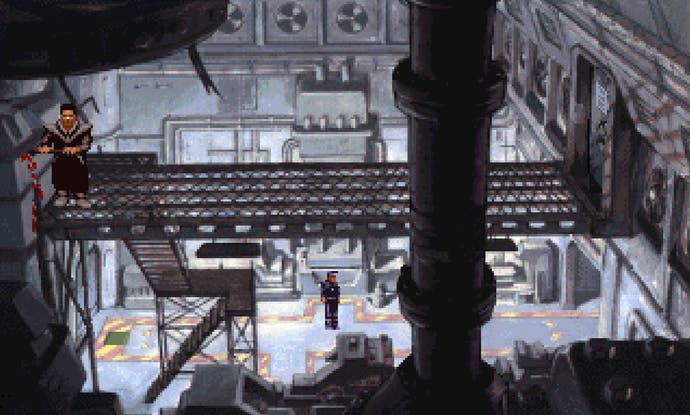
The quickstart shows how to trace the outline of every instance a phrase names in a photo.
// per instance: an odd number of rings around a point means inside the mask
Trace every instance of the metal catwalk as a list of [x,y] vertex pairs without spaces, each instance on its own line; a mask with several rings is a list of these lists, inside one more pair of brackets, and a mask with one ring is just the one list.
[[[43,211],[38,225],[53,239],[93,239],[98,240],[131,239],[141,240],[262,237],[271,238],[342,236],[404,236],[408,234],[410,196],[407,163],[347,163],[327,164],[313,163],[166,165],[155,164],[155,157],[139,154],[89,155],[91,208],[85,209],[74,206],[56,208],[50,204]],[[592,221],[563,172],[560,162],[542,163],[493,163],[488,171],[487,220],[489,235],[588,233]]]

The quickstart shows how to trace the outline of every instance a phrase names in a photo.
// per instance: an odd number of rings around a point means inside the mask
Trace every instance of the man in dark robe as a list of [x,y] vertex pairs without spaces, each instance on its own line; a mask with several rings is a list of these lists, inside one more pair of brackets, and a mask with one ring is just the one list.
[[85,209],[91,206],[86,196],[88,189],[88,169],[86,163],[86,154],[90,147],[92,140],[91,132],[92,128],[91,124],[81,122],[77,119],[75,106],[71,104],[62,104],[60,108],[60,119],[53,124],[45,124],[44,133],[37,151],[43,154],[48,154],[52,150],[54,154],[52,169],[52,181],[57,193],[57,197],[54,202],[55,206],[61,207],[67,205],[69,195],[76,196],[76,205]]
[[340,288],[336,281],[337,275],[337,271],[328,271],[326,281],[321,282],[321,302],[325,304],[325,329],[338,329],[338,305],[340,302]]

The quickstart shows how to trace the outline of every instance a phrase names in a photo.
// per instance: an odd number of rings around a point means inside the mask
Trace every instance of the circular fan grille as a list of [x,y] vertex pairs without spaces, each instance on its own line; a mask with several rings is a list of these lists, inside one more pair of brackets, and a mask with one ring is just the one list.
[[360,32],[366,27],[368,20],[368,15],[361,5],[355,2],[350,2],[341,6],[338,10],[336,18],[338,25],[344,32],[352,34]]
[[280,6],[276,14],[275,18],[277,26],[284,32],[290,34],[294,34],[303,30],[307,23],[308,17],[304,8],[300,5],[294,2],[289,2]]
[[236,32],[242,27],[243,23],[243,19],[244,15],[241,9],[236,5],[229,1],[227,8],[227,19],[225,23],[218,29],[225,34],[231,34]]

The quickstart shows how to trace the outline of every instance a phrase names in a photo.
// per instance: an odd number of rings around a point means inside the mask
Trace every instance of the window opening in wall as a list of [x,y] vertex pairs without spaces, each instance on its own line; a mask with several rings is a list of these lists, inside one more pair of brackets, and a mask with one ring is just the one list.
[[502,128],[495,128],[493,132],[493,139],[491,143],[491,162],[513,162],[517,161],[517,147],[516,145],[514,129]]

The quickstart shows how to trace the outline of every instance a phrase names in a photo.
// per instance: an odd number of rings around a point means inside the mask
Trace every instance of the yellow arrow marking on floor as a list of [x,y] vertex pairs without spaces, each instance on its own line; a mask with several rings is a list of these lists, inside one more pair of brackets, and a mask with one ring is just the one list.
[[113,319],[115,320],[111,320],[103,326],[102,331],[106,332],[110,330],[113,327],[121,324],[125,322],[124,321],[123,319]]
[[100,359],[101,358],[107,355],[111,352],[116,348],[119,346],[115,345],[104,345],[96,350],[96,357]]

